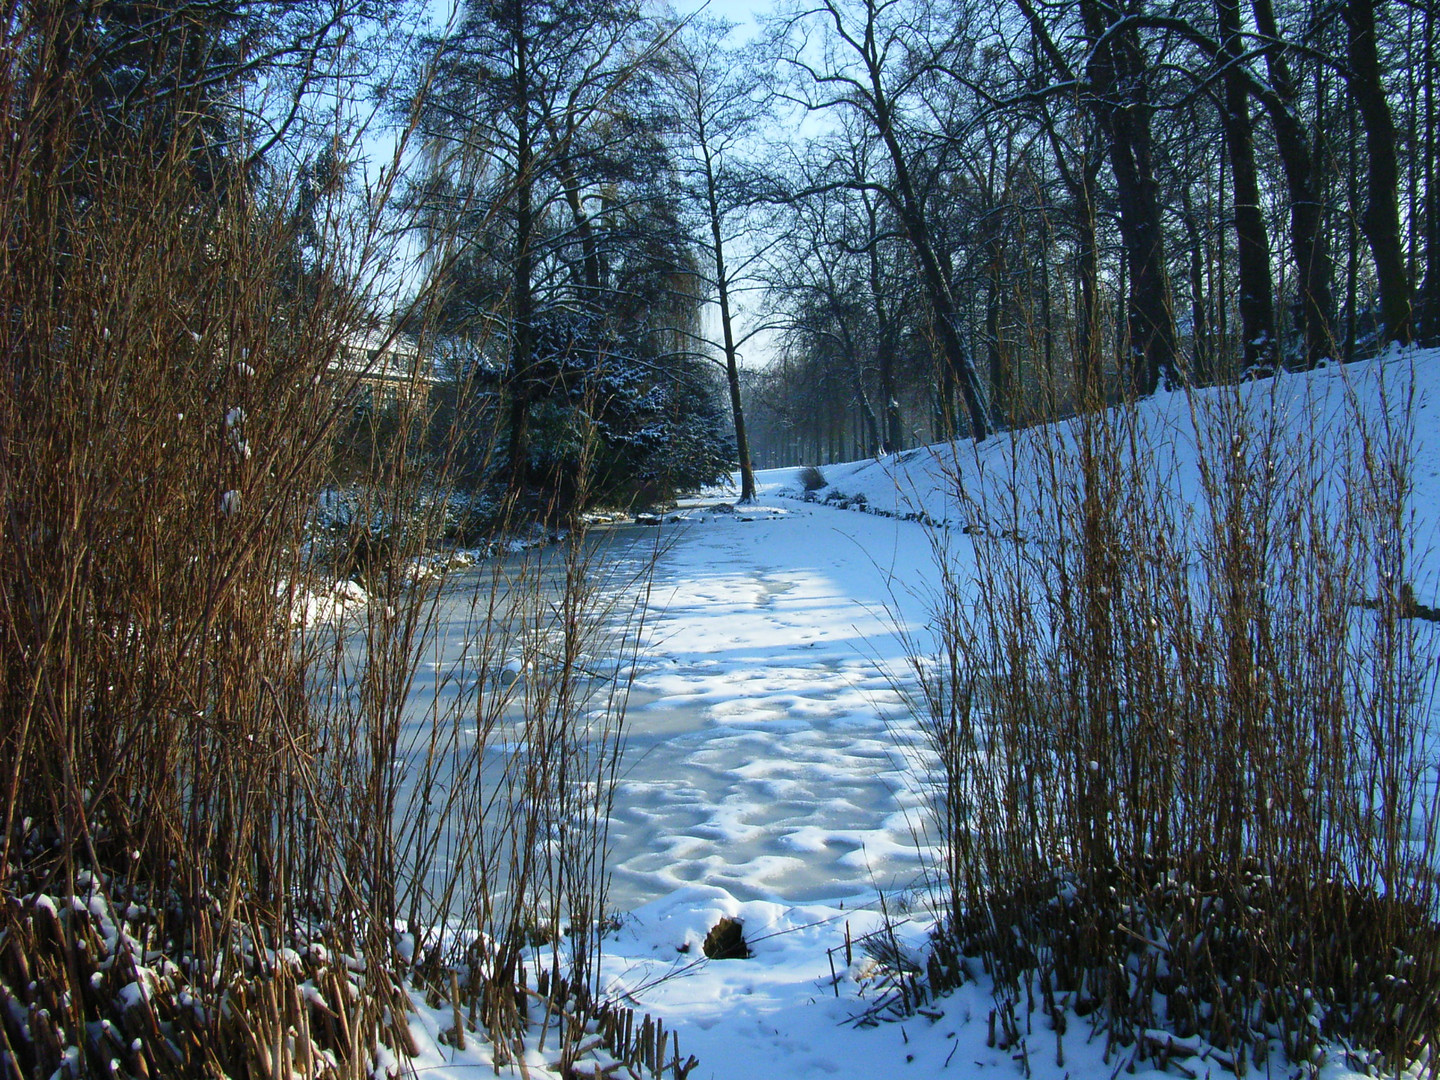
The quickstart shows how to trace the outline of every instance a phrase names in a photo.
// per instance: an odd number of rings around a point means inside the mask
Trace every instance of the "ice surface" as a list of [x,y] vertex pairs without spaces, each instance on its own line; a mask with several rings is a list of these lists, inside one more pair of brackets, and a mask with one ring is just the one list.
[[796,903],[864,895],[913,885],[917,855],[912,835],[924,827],[906,793],[911,770],[892,730],[914,728],[892,683],[906,673],[895,620],[913,632],[923,628],[923,614],[903,591],[922,582],[930,562],[927,540],[916,525],[769,499],[738,514],[715,513],[708,499],[684,505],[671,543],[656,566],[652,617],[627,720],[627,755],[612,828],[613,904],[625,909],[695,883],[721,884],[738,898]]

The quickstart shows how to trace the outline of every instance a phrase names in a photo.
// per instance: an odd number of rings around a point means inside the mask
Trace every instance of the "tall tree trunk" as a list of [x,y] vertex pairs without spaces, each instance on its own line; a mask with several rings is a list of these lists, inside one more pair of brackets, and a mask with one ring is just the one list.
[[528,73],[529,54],[523,0],[510,0],[511,36],[515,52],[513,79],[515,89],[516,153],[515,199],[516,225],[512,283],[513,323],[511,333],[511,355],[508,447],[509,461],[508,491],[511,497],[518,497],[529,484],[529,412],[532,398],[534,309],[533,282],[533,237],[535,226],[533,179],[533,147],[529,111],[530,100]]
[[[1050,263],[1050,255],[1053,245],[1052,227],[1048,216],[1041,219],[1041,257],[1037,260],[1040,279],[1040,323],[1042,338],[1042,360],[1047,386],[1053,389],[1055,385],[1054,373],[1054,339]],[[1053,413],[1053,402],[1046,405]]]
[[1054,157],[1070,199],[1070,214],[1076,234],[1076,333],[1075,337],[1076,391],[1080,408],[1090,409],[1101,400],[1101,337],[1098,307],[1098,245],[1094,195],[1100,167],[1100,159],[1084,147],[1076,169],[1069,164],[1052,120],[1047,117],[1046,128],[1054,153]]
[[949,382],[959,387],[966,404],[971,434],[978,440],[983,440],[993,431],[992,420],[981,381],[971,358],[965,350],[959,327],[959,311],[946,271],[934,247],[923,204],[915,188],[906,156],[896,134],[890,103],[882,83],[878,61],[869,61],[873,111],[872,119],[889,154],[894,172],[894,206],[914,250],[934,316],[934,331],[941,347]]
[[1410,342],[1412,336],[1410,287],[1406,274],[1398,208],[1399,172],[1394,122],[1380,74],[1374,0],[1347,0],[1344,10],[1348,33],[1350,87],[1364,130],[1368,163],[1366,202],[1360,225],[1370,246],[1375,265],[1386,341]]
[[[1087,145],[1082,151],[1078,174],[1068,166],[1053,120],[1047,117],[1046,129],[1054,149],[1056,161],[1072,200],[1077,240],[1078,309],[1077,314],[1076,357],[1079,405],[1084,409],[1096,408],[1103,399],[1100,315],[1098,304],[1099,260],[1094,194],[1100,165],[1098,157],[1090,153]],[[1041,50],[1060,77],[1079,86],[1081,81],[1054,40],[1031,0],[1015,0]],[[1099,117],[1100,108],[1092,101],[1087,110],[1104,132],[1105,128]]]
[[[1217,382],[1234,379],[1237,373],[1234,369],[1229,323],[1228,256],[1225,231],[1221,229],[1215,232],[1216,251],[1214,260],[1216,283],[1212,290],[1214,318],[1216,333],[1213,339],[1212,362],[1212,375]],[[1226,159],[1222,156],[1218,163],[1219,177],[1215,192],[1217,205],[1214,221],[1226,221],[1225,181]]]
[[1346,275],[1346,325],[1342,359],[1348,363],[1355,359],[1358,329],[1357,322],[1359,264],[1359,237],[1357,223],[1360,192],[1358,157],[1358,124],[1355,109],[1346,109],[1348,123],[1346,191],[1347,190],[1346,212],[1343,217],[1348,233],[1345,249],[1348,253]]
[[726,373],[736,439],[736,445],[741,481],[741,503],[753,502],[756,496],[756,486],[742,404],[737,351],[735,343],[728,288],[721,279],[719,299],[726,360]]
[[1231,165],[1239,283],[1239,310],[1242,327],[1241,361],[1245,369],[1274,366],[1279,356],[1275,320],[1269,242],[1260,202],[1258,175],[1255,162],[1248,79],[1241,68],[1243,53],[1238,0],[1214,0],[1221,35],[1221,57],[1224,71],[1223,122]]
[[1081,190],[1077,208],[1077,269],[1079,292],[1077,342],[1081,406],[1088,409],[1098,404],[1103,396],[1101,361],[1102,340],[1098,302],[1099,263],[1097,230],[1093,202],[1093,182],[1096,178],[1095,169],[1087,162],[1085,168],[1085,185]]
[[1192,362],[1191,381],[1198,386],[1209,386],[1213,380],[1213,345],[1204,286],[1204,242],[1192,204],[1188,184],[1181,187],[1183,221],[1190,250],[1189,271],[1191,298],[1192,338]]
[[877,208],[867,199],[866,204],[869,228],[869,281],[872,303],[877,326],[876,337],[876,364],[880,379],[885,421],[879,447],[881,453],[895,452],[902,448],[901,421],[895,385],[895,354],[897,346],[894,322],[887,309],[881,278]]
[[717,179],[703,120],[699,128],[699,143],[705,166],[707,205],[710,218],[712,255],[716,273],[717,298],[720,309],[726,372],[741,476],[741,503],[750,503],[756,499],[756,487],[743,411],[738,365],[738,355],[734,332]]
[[1129,276],[1128,323],[1130,374],[1134,393],[1151,394],[1163,379],[1174,379],[1177,341],[1171,309],[1159,195],[1153,167],[1151,111],[1144,79],[1146,68],[1136,29],[1110,32],[1106,9],[1096,0],[1081,0],[1081,12],[1091,49],[1087,73],[1091,106],[1108,140],[1119,211],[1119,223]]
[[1002,252],[999,240],[989,243],[988,286],[985,313],[985,334],[990,383],[992,412],[998,424],[1008,426],[1014,422],[1014,401],[1013,374],[1008,353],[1001,338]]
[[855,398],[860,412],[860,420],[862,424],[866,443],[860,456],[866,457],[877,456],[884,452],[884,442],[877,414],[866,390],[860,369],[858,365],[853,369],[854,389]]
[[1440,190],[1437,186],[1436,156],[1440,149],[1437,145],[1437,122],[1435,98],[1436,61],[1435,44],[1437,18],[1429,17],[1424,22],[1424,70],[1423,75],[1424,131],[1422,151],[1424,156],[1424,266],[1423,281],[1417,301],[1417,336],[1428,345],[1440,341]]
[[1269,117],[1285,179],[1289,209],[1289,232],[1299,294],[1299,314],[1305,340],[1304,367],[1309,369],[1335,349],[1333,284],[1334,270],[1325,233],[1320,173],[1315,165],[1323,125],[1316,123],[1317,148],[1312,148],[1310,137],[1297,115],[1296,105],[1299,95],[1280,36],[1271,0],[1252,0],[1252,9],[1260,35],[1274,43],[1264,53],[1273,94],[1261,99]]

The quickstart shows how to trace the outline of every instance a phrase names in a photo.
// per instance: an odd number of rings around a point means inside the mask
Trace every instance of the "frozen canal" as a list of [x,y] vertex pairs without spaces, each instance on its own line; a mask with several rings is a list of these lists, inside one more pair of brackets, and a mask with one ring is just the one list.
[[[921,740],[890,679],[907,671],[890,608],[897,608],[913,630],[925,622],[923,602],[906,591],[932,575],[925,530],[914,524],[779,499],[726,513],[712,500],[693,503],[658,530],[630,527],[597,532],[594,565],[627,610],[638,592],[633,570],[658,552],[634,681],[623,729],[623,751],[610,821],[611,910],[629,910],[690,885],[717,886],[739,899],[805,903],[893,891],[914,884],[921,869],[916,843],[927,823],[912,771]],[[414,761],[422,759],[436,720],[455,707],[473,714],[476,701],[515,677],[515,670],[497,672],[502,659],[514,669],[518,625],[511,619],[506,640],[480,645],[490,596],[533,587],[535,566],[546,566],[552,607],[560,557],[554,549],[457,574],[443,593],[433,651],[417,676],[407,717]],[[500,758],[518,739],[513,706],[488,729],[484,784],[491,791]],[[513,689],[517,702],[527,692],[523,682]]]
[[648,631],[628,714],[626,756],[612,824],[613,905],[624,909],[690,884],[718,885],[738,898],[804,903],[908,886],[918,872],[915,834],[926,824],[910,775],[916,731],[886,673],[904,674],[904,661],[888,607],[898,603],[912,623],[921,605],[905,591],[930,574],[924,529],[916,525],[777,499],[733,514],[699,503],[687,509],[656,569]]

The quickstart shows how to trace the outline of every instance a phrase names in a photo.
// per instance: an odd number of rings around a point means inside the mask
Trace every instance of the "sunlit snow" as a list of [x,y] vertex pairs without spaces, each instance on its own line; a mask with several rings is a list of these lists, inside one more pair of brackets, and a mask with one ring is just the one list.
[[[922,740],[893,683],[906,679],[905,651],[896,628],[925,643],[937,535],[962,567],[970,550],[963,517],[946,494],[945,472],[960,467],[968,484],[983,485],[1004,473],[1009,434],[957,455],[922,448],[885,459],[824,468],[830,492],[863,497],[868,512],[803,501],[797,469],[760,473],[761,499],[753,506],[725,507],[734,493],[710,492],[662,526],[673,541],[657,564],[648,635],[627,721],[627,756],[612,823],[613,902],[630,911],[605,946],[604,977],[608,993],[678,1032],[682,1054],[699,1057],[698,1078],[986,1076],[1109,1080],[1118,1063],[1102,1061],[1104,1042],[1078,1017],[1060,1037],[1039,1018],[1019,1048],[987,1046],[988,981],[971,982],[917,1016],[871,1026],[857,1024],[874,1001],[862,952],[846,967],[843,942],[879,927],[881,894],[902,946],[919,948],[928,925]],[[1252,383],[1242,393],[1309,422],[1330,422],[1353,393],[1370,412],[1379,408],[1381,374],[1393,405],[1397,389],[1409,390],[1416,436],[1412,501],[1418,545],[1412,575],[1421,602],[1436,605],[1435,527],[1440,475],[1432,415],[1440,400],[1440,353],[1418,353],[1285,379]],[[1193,441],[1184,436],[1190,407],[1185,394],[1170,392],[1141,404],[1143,419],[1165,435],[1170,475],[1182,496],[1196,484]],[[415,1067],[426,1077],[478,1076],[491,1059],[483,1047],[460,1052],[433,1041],[445,1018],[422,1008],[416,1027],[425,1051]],[[745,960],[705,960],[698,943],[721,916],[739,917],[755,955]],[[1186,1068],[1217,1076],[1230,1074],[1205,1057],[1190,1057]],[[1319,1071],[1327,1079],[1351,1075],[1333,1062]],[[905,519],[922,513],[949,530]],[[536,1053],[527,1062],[532,1076],[546,1064]]]

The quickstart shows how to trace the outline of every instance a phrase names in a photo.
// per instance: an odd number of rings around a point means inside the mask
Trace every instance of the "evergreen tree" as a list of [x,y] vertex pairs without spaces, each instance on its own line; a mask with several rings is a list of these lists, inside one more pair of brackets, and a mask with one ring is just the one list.
[[[502,362],[471,365],[479,391],[499,394],[504,450],[499,456],[509,498],[615,494],[631,486],[624,470],[640,466],[635,433],[653,428],[638,402],[706,402],[710,395],[683,391],[688,374],[677,353],[674,330],[697,317],[688,239],[680,225],[674,167],[664,142],[654,85],[658,28],[636,6],[584,0],[544,2],[471,0],[452,33],[430,40],[435,76],[420,115],[429,166],[414,195],[436,234],[458,227],[459,244],[436,251],[431,265],[442,292],[441,333],[490,345],[475,352]],[[575,452],[594,438],[603,446]]]

